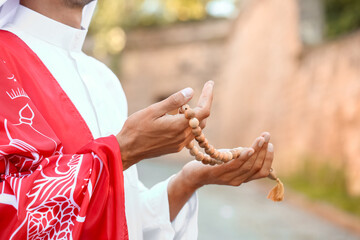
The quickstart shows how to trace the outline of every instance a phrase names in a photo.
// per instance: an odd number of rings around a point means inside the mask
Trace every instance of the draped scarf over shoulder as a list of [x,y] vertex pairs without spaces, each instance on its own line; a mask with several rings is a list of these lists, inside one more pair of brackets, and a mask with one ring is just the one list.
[[85,122],[71,101],[45,66],[32,50],[20,39],[12,33],[0,29],[0,194],[0,235],[2,239],[128,239],[125,211],[123,173],[120,149],[115,136],[94,139]]

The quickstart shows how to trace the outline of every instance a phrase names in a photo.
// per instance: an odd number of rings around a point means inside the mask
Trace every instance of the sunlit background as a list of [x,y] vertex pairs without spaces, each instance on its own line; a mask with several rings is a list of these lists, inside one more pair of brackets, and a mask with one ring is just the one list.
[[[164,98],[185,87],[191,87],[197,92],[191,106],[195,105],[203,84],[210,79],[215,80],[215,92],[213,108],[205,133],[209,140],[217,147],[247,146],[263,131],[270,131],[275,147],[276,157],[274,166],[284,181],[287,192],[285,202],[275,204],[266,200],[266,194],[273,184],[270,179],[242,185],[238,188],[208,187],[200,191],[199,239],[360,239],[360,17],[360,0],[109,0],[100,0],[85,47],[86,52],[109,65],[118,76],[127,95],[130,114]],[[190,157],[186,151],[158,159],[146,161],[140,165],[140,176],[148,186],[175,173]]]

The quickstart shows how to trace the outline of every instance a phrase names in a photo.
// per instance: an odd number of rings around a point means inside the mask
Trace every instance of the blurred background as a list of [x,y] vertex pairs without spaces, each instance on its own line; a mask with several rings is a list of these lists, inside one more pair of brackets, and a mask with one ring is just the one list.
[[[204,134],[218,148],[229,148],[237,146],[248,146],[263,130],[271,133],[276,155],[274,167],[282,178],[287,191],[285,202],[275,204],[265,199],[273,182],[265,180],[243,185],[238,188],[208,187],[199,192],[200,204],[199,239],[360,239],[360,0],[129,0],[100,0],[85,47],[87,53],[104,62],[117,74],[128,98],[130,114],[164,98],[181,89],[190,86],[197,92],[190,105],[194,106],[204,83],[210,79],[215,81],[215,93],[212,112]],[[140,176],[149,187],[179,170],[185,162],[191,160],[187,151],[177,154],[143,162],[140,166]]]

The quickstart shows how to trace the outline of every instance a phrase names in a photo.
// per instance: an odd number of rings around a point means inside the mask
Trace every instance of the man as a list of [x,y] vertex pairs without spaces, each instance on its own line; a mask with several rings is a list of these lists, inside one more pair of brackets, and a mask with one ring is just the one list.
[[[176,175],[147,190],[138,179],[135,163],[145,159],[179,151],[193,139],[186,119],[180,115],[173,116],[165,114],[189,102],[194,92],[189,87],[162,101],[140,111],[127,118],[127,105],[125,96],[118,80],[105,66],[81,52],[82,47],[95,3],[88,0],[21,0],[21,5],[15,0],[7,0],[0,9],[0,23],[5,31],[0,31],[0,74],[1,85],[0,106],[4,109],[0,117],[0,169],[1,179],[0,210],[4,227],[0,232],[3,239],[128,239],[197,239],[197,199],[195,191],[204,185],[217,184],[238,186],[245,182],[268,176],[273,158],[273,148],[269,141],[270,135],[266,133],[256,139],[251,148],[244,148],[239,158],[220,166],[205,166],[197,162],[190,162]],[[213,82],[207,82],[195,110],[203,128],[210,113],[212,97]]]

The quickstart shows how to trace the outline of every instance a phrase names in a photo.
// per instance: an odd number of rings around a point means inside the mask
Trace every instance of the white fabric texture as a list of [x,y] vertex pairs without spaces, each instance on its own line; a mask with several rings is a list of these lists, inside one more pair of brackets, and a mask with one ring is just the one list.
[[[81,50],[88,29],[75,29],[50,19],[20,5],[15,7],[16,12],[2,29],[7,30],[15,34],[23,40],[38,56],[53,75],[68,96],[72,101],[84,119],[95,138],[116,134],[120,131],[127,118],[127,101],[119,80],[106,66],[95,59],[84,54]],[[179,239],[188,240],[197,239],[197,221],[198,203],[197,194],[193,195],[180,212],[178,216],[172,223],[170,222],[167,186],[170,178],[148,189],[139,181],[136,166],[132,166],[124,172],[125,192],[125,207],[130,240],[158,240]],[[8,4],[14,1],[8,0]]]
[[[19,0],[0,0],[0,28],[4,26],[8,23],[12,22],[19,4]],[[88,29],[93,14],[96,6],[97,0],[86,5],[83,10],[82,21],[81,25],[84,29]]]

